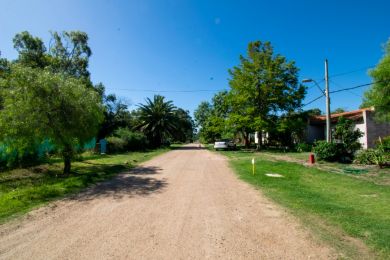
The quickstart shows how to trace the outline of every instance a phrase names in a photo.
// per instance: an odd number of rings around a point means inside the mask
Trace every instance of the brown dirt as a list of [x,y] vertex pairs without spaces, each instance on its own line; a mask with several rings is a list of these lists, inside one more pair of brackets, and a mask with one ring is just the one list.
[[298,222],[252,187],[237,179],[236,175],[229,169],[225,158],[217,154],[190,145],[155,158],[143,164],[129,173],[122,174],[110,181],[96,186],[72,198],[59,201],[34,211],[23,219],[0,226],[0,259],[182,259],[202,259],[206,258],[241,259],[302,259],[307,258],[326,259],[338,257],[329,247],[318,243],[308,231],[299,226]]

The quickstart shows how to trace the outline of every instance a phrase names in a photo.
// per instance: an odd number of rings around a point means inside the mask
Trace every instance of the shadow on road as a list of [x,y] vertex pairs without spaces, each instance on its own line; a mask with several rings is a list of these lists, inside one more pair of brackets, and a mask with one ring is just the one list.
[[147,167],[139,166],[125,173],[117,175],[114,179],[101,183],[71,198],[73,200],[78,200],[85,201],[92,200],[98,198],[109,198],[120,199],[125,197],[142,196],[147,196],[153,193],[161,192],[167,185],[166,179],[160,179],[147,176],[150,175],[154,175],[158,174],[161,168],[151,166]]
[[128,173],[134,175],[149,175],[158,174],[162,169],[158,167],[152,166],[146,167],[138,166],[140,167],[136,167],[130,170]]
[[172,150],[203,150],[207,148],[202,147],[198,147],[198,145],[194,146],[196,145],[192,146],[185,146],[175,147],[171,147]]

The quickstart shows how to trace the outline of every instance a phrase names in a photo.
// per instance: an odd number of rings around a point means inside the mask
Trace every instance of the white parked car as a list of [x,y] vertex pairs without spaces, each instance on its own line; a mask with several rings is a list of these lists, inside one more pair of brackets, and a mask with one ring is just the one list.
[[216,141],[214,145],[214,149],[217,150],[232,150],[236,148],[236,144],[233,141],[229,140],[219,140],[221,141]]

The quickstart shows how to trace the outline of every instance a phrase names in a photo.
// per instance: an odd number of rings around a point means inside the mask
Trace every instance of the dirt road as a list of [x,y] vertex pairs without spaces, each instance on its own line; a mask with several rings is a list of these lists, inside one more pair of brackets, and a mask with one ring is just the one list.
[[214,153],[190,145],[167,153],[143,164],[132,172],[120,175],[115,179],[90,189],[73,198],[59,201],[32,212],[24,219],[0,226],[0,259],[7,259],[205,259],[296,259],[319,258],[326,259],[334,257],[332,250],[323,245],[316,244],[309,233],[301,228],[294,219],[252,187],[238,179],[229,168],[225,158]]

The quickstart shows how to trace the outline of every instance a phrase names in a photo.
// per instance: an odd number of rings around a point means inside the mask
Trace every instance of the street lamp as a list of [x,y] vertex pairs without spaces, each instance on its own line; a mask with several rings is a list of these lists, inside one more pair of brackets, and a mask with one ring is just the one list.
[[326,96],[325,92],[320,86],[317,81],[314,81],[316,80],[309,78],[305,78],[307,79],[303,79],[302,82],[305,83],[309,83],[313,82],[318,88],[324,96]]
[[331,123],[330,104],[329,88],[328,69],[328,62],[326,58],[325,63],[325,91],[321,89],[321,88],[318,83],[314,80],[309,78],[307,79],[302,80],[302,82],[307,83],[312,82],[320,89],[321,93],[323,93],[326,98],[326,139],[329,144],[331,141]]

